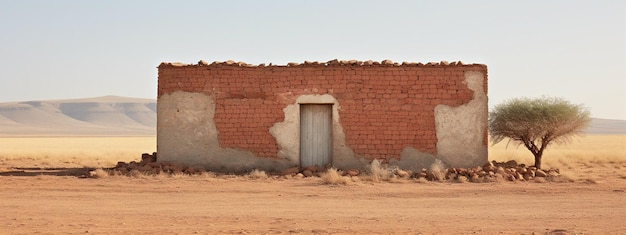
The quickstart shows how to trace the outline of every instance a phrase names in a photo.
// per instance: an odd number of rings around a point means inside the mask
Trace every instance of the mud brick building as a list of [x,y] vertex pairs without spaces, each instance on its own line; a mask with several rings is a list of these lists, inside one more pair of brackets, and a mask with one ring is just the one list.
[[208,63],[201,60],[198,64],[164,63],[159,65],[157,117],[157,138],[159,161],[169,161],[192,166],[202,166],[210,170],[230,172],[248,171],[252,169],[277,170],[295,166],[325,165],[330,164],[339,168],[360,168],[375,158],[410,170],[427,167],[437,158],[448,166],[467,167],[487,163],[487,66],[480,64],[464,64],[460,62],[420,63],[395,63],[391,61],[333,61],[290,63],[286,65],[254,65],[232,61]]

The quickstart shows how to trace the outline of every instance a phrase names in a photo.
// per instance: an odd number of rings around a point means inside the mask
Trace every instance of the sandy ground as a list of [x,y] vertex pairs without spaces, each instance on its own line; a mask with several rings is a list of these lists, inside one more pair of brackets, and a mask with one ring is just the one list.
[[136,177],[114,176],[99,179],[62,176],[75,169],[67,166],[52,170],[22,168],[33,164],[26,160],[0,161],[0,234],[53,234],[76,233],[109,234],[355,234],[600,234],[626,234],[626,176],[622,173],[626,163],[586,166],[581,163],[579,175],[594,176],[577,178],[574,182],[505,182],[483,183],[421,182],[415,180],[400,180],[396,182],[373,182],[363,181],[347,185],[325,185],[320,178],[288,179],[253,179],[243,176],[156,176]]

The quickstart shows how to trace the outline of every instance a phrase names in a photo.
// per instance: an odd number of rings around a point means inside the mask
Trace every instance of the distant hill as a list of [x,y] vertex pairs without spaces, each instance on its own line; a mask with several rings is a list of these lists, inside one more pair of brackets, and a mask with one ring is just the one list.
[[626,134],[626,120],[622,120],[606,119],[593,118],[589,126],[586,131],[587,134]]
[[156,100],[111,96],[93,98],[81,99],[35,101],[0,103],[0,136],[44,136],[67,135],[156,135]]
[[[156,135],[156,100],[113,96],[106,96],[94,98],[59,100],[15,102],[0,103],[0,136],[56,136],[79,135],[114,136],[135,135]],[[585,133],[590,134],[626,134],[626,120],[598,119],[594,118]]]

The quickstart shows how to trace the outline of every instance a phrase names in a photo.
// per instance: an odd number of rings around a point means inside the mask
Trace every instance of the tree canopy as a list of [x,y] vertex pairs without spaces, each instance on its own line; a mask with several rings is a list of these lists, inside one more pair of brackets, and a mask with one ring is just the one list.
[[489,133],[493,144],[497,144],[506,138],[523,145],[531,151],[535,157],[535,166],[541,169],[541,158],[544,151],[548,145],[554,142],[567,142],[572,137],[581,133],[588,125],[590,121],[590,113],[587,108],[579,104],[573,104],[566,100],[559,98],[544,97],[542,98],[518,98],[507,101],[494,107],[489,114]]

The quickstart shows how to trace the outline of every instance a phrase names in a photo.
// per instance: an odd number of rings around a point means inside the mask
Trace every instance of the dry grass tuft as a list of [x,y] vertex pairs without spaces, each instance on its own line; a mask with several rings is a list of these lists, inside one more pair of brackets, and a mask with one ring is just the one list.
[[391,170],[381,164],[380,160],[373,160],[370,164],[368,168],[369,172],[368,171],[369,176],[365,178],[374,182],[385,181],[390,179],[393,174]]
[[400,178],[394,174],[387,180],[387,181],[391,183],[403,183],[407,181],[405,180],[404,180],[401,178]]
[[435,180],[441,181],[445,180],[446,174],[446,168],[442,161],[438,159],[436,159],[430,167],[431,172],[433,175]]
[[254,170],[247,174],[248,179],[249,178],[256,179],[267,179],[268,177],[267,173],[265,171],[261,171],[257,169],[254,169]]
[[351,178],[347,176],[343,176],[339,173],[337,169],[333,168],[331,168],[321,175],[322,182],[325,184],[336,185],[349,185],[353,182]]
[[188,177],[190,175],[186,175],[185,173],[180,172],[176,172],[176,173],[169,174],[169,177],[175,179],[179,179]]
[[100,168],[89,172],[89,177],[94,178],[106,178],[110,176],[110,173],[107,171],[103,169]]
[[468,183],[469,181],[467,177],[465,176],[461,176],[463,175],[459,176],[458,176],[456,180],[456,182],[461,183]]
[[138,170],[134,169],[129,172],[130,177],[131,176],[137,178],[147,178],[147,176],[142,172]]

